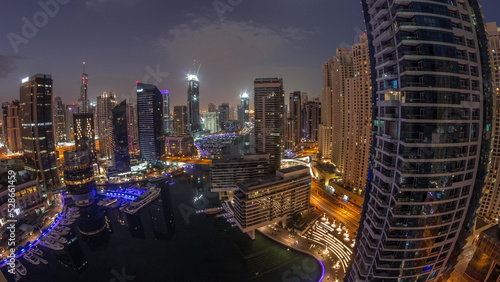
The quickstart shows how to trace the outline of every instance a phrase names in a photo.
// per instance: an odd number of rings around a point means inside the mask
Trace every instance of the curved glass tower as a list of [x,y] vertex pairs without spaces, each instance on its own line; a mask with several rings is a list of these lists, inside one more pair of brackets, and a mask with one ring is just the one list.
[[491,135],[491,83],[487,49],[487,40],[478,0],[362,0],[371,51],[374,97],[374,124],[375,136],[372,151],[371,169],[353,261],[346,277],[346,281],[445,281],[453,269],[472,226],[484,183]]

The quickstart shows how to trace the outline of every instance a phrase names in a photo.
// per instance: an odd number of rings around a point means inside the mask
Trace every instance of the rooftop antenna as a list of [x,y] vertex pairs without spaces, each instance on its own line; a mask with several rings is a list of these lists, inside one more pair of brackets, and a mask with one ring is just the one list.
[[83,73],[85,73],[85,68],[86,64],[87,63],[83,62]]

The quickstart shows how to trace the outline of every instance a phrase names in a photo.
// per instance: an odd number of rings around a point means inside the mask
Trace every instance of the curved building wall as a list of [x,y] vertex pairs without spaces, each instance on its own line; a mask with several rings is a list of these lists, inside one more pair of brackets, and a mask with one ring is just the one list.
[[491,132],[491,91],[485,30],[477,1],[433,0],[410,1],[394,0],[364,0],[363,4],[371,48],[375,107],[373,152],[370,176],[353,262],[347,275],[347,281],[444,281],[452,271],[470,230],[484,184]]

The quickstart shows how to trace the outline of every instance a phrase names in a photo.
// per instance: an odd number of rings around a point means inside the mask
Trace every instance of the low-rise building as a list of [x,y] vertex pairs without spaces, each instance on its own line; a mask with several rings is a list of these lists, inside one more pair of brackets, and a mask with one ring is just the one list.
[[298,214],[309,209],[309,204],[311,184],[311,177],[307,166],[300,165],[275,171],[277,175],[245,182],[240,182],[237,184],[238,190],[234,192],[233,201],[230,205],[234,215],[234,221],[239,228],[253,239],[255,238],[255,229],[278,222],[286,222]]

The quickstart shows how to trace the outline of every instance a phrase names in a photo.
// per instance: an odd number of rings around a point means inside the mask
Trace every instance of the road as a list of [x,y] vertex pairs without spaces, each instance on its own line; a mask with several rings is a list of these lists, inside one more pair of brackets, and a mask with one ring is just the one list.
[[[321,196],[313,192],[311,194],[310,201],[312,205],[317,207],[321,210],[327,213],[329,216],[337,219],[344,223],[351,232],[356,232],[358,227],[361,216],[361,208],[345,202],[338,197],[327,195],[325,192],[325,196]],[[314,191],[318,191],[318,189],[321,189],[319,182],[313,180],[312,185],[312,191]]]
[[211,159],[200,159],[184,157],[169,157],[165,156],[161,158],[163,161],[174,162],[179,162],[196,164],[209,165],[213,164]]

